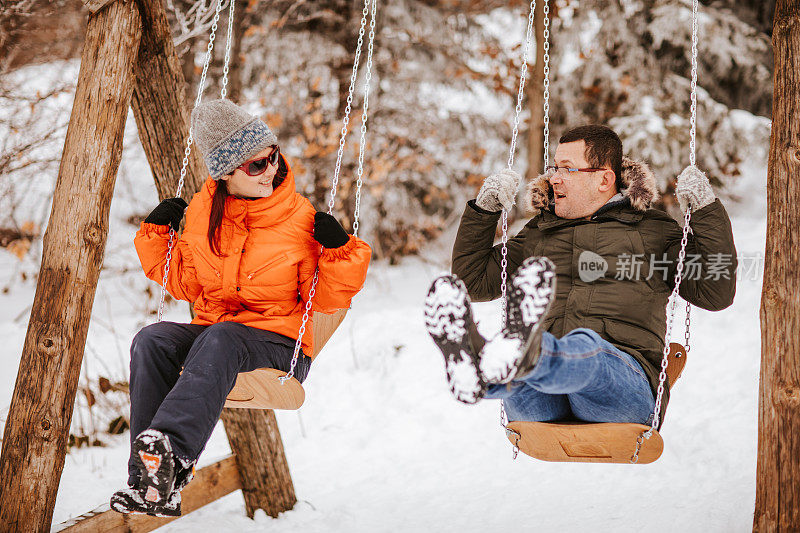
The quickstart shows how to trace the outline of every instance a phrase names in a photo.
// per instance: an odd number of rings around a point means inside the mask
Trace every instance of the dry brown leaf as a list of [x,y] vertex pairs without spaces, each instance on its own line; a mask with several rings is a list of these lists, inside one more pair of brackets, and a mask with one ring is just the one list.
[[87,403],[90,408],[94,405],[95,405],[96,401],[95,397],[93,393],[89,388],[84,388],[86,389],[83,389],[84,394],[87,400]]
[[20,224],[20,229],[22,233],[30,235],[34,235],[34,236],[39,234],[39,228],[38,224],[32,221],[27,221]]
[[25,257],[30,249],[31,241],[27,239],[21,239],[10,242],[7,247],[8,251],[12,253],[16,256],[21,260]]

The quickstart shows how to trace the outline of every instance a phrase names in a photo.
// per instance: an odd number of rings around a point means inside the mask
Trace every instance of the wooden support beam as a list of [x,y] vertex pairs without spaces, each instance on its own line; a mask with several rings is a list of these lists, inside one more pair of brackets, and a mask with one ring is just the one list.
[[800,86],[800,0],[777,0],[773,30],[774,72],[772,127],[767,180],[767,219],[764,272],[760,311],[761,333],[761,353],[756,498],[753,525],[753,532],[800,532],[800,276],[800,211],[797,206],[800,201]]
[[[232,492],[242,488],[235,456],[231,455],[196,472],[196,476],[182,492],[182,514],[186,515]],[[57,525],[52,529],[50,533],[144,533],[154,530],[180,517],[159,518],[143,515],[124,515],[110,509],[108,503],[95,510]]]
[[[160,199],[175,197],[190,126],[190,111],[185,94],[185,80],[173,42],[162,0],[137,0],[142,18],[143,32],[135,69],[136,80],[131,105],[137,125],[139,137],[152,171]],[[188,200],[201,187],[207,176],[207,170],[197,147],[192,145],[187,171],[185,187],[182,196]]]
[[263,509],[270,517],[276,517],[282,512],[292,509],[297,501],[274,411],[270,410],[242,409],[223,409],[222,418],[231,448],[239,461],[240,475],[247,514],[252,519],[256,509]]
[[0,457],[0,532],[49,530],[66,452],[68,435],[90,317],[107,237],[109,210],[122,150],[123,133],[133,87],[133,69],[141,34],[141,21],[134,0],[119,0],[89,19],[73,107],[58,175],[48,227],[43,240],[43,257],[17,379],[5,428]]

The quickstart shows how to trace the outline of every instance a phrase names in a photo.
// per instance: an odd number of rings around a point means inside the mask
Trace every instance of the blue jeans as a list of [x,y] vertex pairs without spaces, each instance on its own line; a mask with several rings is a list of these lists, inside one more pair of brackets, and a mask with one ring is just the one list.
[[509,384],[491,385],[485,398],[504,400],[506,413],[510,421],[549,421],[574,418],[592,422],[620,422],[647,423],[652,415],[655,403],[652,391],[641,365],[631,356],[618,349],[590,329],[580,328],[572,331],[560,339],[547,332],[542,335],[540,357],[532,370],[524,376],[514,378]]

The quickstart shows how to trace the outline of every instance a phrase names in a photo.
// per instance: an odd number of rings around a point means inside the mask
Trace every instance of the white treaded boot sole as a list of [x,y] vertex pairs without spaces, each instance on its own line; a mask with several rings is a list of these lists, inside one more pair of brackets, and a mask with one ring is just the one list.
[[139,488],[143,490],[145,500],[156,505],[165,505],[173,491],[175,478],[175,466],[170,442],[162,432],[154,429],[146,429],[138,435],[132,444],[134,462],[139,469],[141,475]]
[[480,373],[477,355],[473,353],[467,326],[473,321],[467,290],[462,281],[452,275],[444,275],[434,280],[425,300],[424,309],[426,329],[444,356],[447,379],[452,395],[459,401],[469,404],[476,403],[485,395],[486,384]]
[[501,334],[485,344],[480,356],[480,371],[487,383],[506,383],[515,377],[520,366],[534,341],[541,338],[538,328],[542,320],[549,310],[555,296],[555,268],[552,262],[545,257],[532,257],[525,260],[519,268],[509,279],[507,289],[506,314],[506,324]]

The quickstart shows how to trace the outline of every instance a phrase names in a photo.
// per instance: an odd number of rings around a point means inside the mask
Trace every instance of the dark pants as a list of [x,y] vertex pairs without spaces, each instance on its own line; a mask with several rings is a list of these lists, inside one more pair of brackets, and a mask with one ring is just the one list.
[[[131,347],[130,382],[131,416],[131,441],[147,428],[157,429],[169,438],[174,455],[185,465],[196,461],[206,444],[221,414],[227,396],[233,387],[238,373],[267,367],[288,371],[292,358],[295,341],[286,336],[233,322],[223,322],[209,326],[167,322],[159,322],[143,328],[134,338]],[[312,360],[301,353],[293,375],[301,382],[306,378]],[[129,484],[134,485],[140,477],[131,457],[128,464]]]

